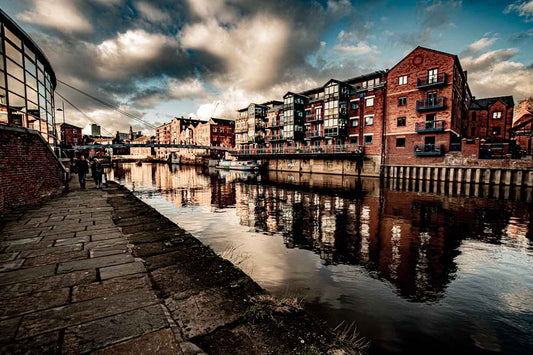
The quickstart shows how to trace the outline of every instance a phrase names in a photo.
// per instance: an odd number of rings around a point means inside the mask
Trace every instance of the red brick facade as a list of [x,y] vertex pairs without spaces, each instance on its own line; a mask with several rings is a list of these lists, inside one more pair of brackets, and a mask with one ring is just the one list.
[[[383,157],[381,163],[422,165],[441,163],[448,152],[461,152],[463,138],[484,138],[490,141],[499,141],[510,138],[509,130],[512,124],[513,98],[509,97],[473,100],[467,81],[467,73],[463,71],[458,56],[418,46],[390,70],[376,72],[344,81],[330,80],[323,86],[300,93],[287,93],[284,97],[284,104],[269,108],[266,143],[247,147],[249,153],[264,151],[270,152],[282,149],[287,152],[309,149],[319,150],[329,146],[341,146],[347,149],[354,145],[363,146],[365,156]],[[239,150],[250,140],[246,108],[239,111],[236,131],[243,130],[242,136],[235,142]],[[297,118],[301,116],[304,109],[304,127],[298,128]],[[305,100],[302,108],[296,104],[296,98]],[[490,105],[483,114],[481,107],[488,102]],[[293,131],[294,135],[285,137],[282,133]],[[303,129],[303,136],[296,136],[299,129]],[[473,113],[479,103],[483,104],[477,112]],[[472,120],[475,115],[484,117]],[[317,109],[322,117],[317,118]]]
[[61,193],[68,184],[67,177],[67,172],[52,151],[49,145],[38,132],[22,128],[0,125],[0,211],[10,209],[18,206],[36,203],[43,198]]
[[69,124],[65,123],[57,124],[60,137],[59,137],[62,144],[67,145],[74,146],[82,144],[82,128]]

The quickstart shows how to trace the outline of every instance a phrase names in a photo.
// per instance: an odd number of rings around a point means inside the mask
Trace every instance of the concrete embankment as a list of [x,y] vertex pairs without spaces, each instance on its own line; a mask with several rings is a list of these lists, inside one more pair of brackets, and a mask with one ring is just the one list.
[[346,334],[339,337],[300,308],[295,300],[278,300],[271,297],[243,272],[228,261],[221,258],[194,237],[141,201],[125,188],[110,182],[106,189],[75,190],[38,205],[17,209],[5,215],[0,226],[0,353],[30,352],[35,353],[119,353],[196,354],[205,352],[214,354],[317,353],[342,353],[341,349],[356,352],[361,344]]

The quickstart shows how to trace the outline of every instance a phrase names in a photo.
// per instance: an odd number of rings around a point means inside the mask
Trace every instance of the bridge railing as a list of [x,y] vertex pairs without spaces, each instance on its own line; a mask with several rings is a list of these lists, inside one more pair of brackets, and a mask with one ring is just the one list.
[[257,155],[288,154],[332,154],[353,153],[362,154],[364,151],[364,146],[353,144],[349,144],[345,145],[316,146],[288,147],[278,147],[274,148],[270,147],[260,148],[241,148],[235,151],[235,155]]

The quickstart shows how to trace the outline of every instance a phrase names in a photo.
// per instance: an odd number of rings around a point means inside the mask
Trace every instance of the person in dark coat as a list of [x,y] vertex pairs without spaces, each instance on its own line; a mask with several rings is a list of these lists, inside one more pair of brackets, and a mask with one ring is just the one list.
[[91,166],[91,170],[92,176],[94,180],[96,188],[100,188],[102,183],[103,168],[102,165],[97,158],[94,158],[93,162]]
[[89,171],[89,166],[87,160],[86,160],[84,155],[81,155],[76,165],[77,168],[78,178],[80,185],[81,189],[85,189],[86,179],[87,175]]

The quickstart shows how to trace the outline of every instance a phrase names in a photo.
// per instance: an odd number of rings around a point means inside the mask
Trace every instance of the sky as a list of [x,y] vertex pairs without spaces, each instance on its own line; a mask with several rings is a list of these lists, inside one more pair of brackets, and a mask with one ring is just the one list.
[[[533,94],[533,0],[496,1],[424,0],[419,1],[353,0],[159,0],[0,0],[0,7],[28,33],[46,54],[59,79],[157,125],[170,121],[175,115],[205,119],[212,116],[236,118],[236,110],[254,102],[280,100],[287,91],[299,91],[322,85],[332,78],[341,80],[377,70],[390,68],[418,45],[458,55],[467,73],[471,90],[477,98],[512,94],[516,102]],[[109,132],[127,131],[130,125],[146,134],[154,134],[152,130],[58,83],[56,90]],[[66,121],[84,127],[90,121],[65,102]],[[56,106],[61,107],[61,99],[56,94]]]

